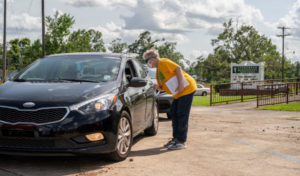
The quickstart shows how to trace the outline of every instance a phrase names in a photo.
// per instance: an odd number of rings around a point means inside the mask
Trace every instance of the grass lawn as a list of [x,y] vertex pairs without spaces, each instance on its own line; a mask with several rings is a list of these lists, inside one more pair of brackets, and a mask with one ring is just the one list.
[[[207,96],[194,96],[193,102],[192,105],[195,106],[210,106],[210,97],[209,95]],[[236,97],[232,96],[228,96],[226,97],[222,97],[222,101],[229,101],[229,103],[241,102],[241,100],[236,100],[235,102]],[[249,97],[252,99],[248,99],[244,100],[244,102],[248,101],[252,101],[257,99],[255,98],[252,96],[253,97]],[[212,105],[221,104],[226,104],[226,102],[222,102],[224,103],[218,103]],[[249,98],[248,96],[247,98]]]
[[192,105],[195,106],[210,106],[210,96],[194,96]]
[[285,111],[300,111],[300,103],[293,103],[291,104],[283,104],[268,106],[262,107],[257,109],[264,110],[270,110]]

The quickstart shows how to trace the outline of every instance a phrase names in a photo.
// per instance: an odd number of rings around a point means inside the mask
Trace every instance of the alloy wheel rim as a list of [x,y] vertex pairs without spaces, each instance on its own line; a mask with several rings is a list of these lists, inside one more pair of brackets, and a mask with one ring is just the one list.
[[129,149],[131,142],[131,130],[129,121],[124,117],[123,116],[120,120],[119,126],[118,129],[118,140],[117,147],[120,154],[126,154]]

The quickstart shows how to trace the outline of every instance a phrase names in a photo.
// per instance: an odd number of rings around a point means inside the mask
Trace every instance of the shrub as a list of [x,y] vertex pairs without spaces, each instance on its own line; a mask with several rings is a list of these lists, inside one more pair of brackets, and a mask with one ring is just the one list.
[[[215,85],[214,88],[215,92],[219,93],[219,90],[222,89],[228,89],[230,86],[230,84],[227,84],[223,85]],[[218,84],[225,83],[230,83],[230,80],[222,80],[218,81]]]

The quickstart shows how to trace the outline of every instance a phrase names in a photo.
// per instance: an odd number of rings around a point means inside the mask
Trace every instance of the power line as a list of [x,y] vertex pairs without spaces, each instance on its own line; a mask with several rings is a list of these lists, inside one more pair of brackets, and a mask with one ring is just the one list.
[[31,0],[31,2],[28,10],[27,13],[26,17],[23,23],[23,25],[21,29],[20,35],[19,38],[21,36],[23,28],[28,16],[30,16],[28,14],[30,10],[33,0]]
[[10,6],[11,4],[12,14],[15,22],[16,30],[19,37],[19,32],[17,22],[15,18],[15,14],[13,9],[12,2],[11,1]]

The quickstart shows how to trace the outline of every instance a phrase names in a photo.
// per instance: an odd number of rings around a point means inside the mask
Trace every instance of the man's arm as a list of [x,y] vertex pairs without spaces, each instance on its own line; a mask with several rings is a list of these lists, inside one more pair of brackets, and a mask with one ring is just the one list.
[[183,82],[183,76],[182,69],[179,65],[174,71],[176,72],[176,74],[178,81],[178,88],[175,90],[179,92],[177,93],[183,92],[184,91]]

